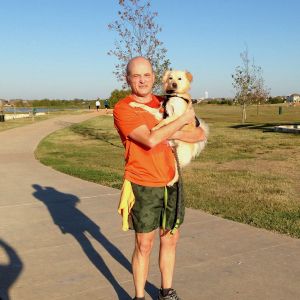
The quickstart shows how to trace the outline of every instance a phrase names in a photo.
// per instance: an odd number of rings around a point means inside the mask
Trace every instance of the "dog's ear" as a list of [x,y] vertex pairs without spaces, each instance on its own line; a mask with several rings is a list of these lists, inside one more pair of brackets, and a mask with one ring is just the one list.
[[165,83],[166,83],[167,80],[171,71],[169,70],[165,71],[165,72],[162,78],[162,82]]
[[186,71],[186,76],[190,83],[191,81],[192,83],[193,77],[193,76],[190,72]]

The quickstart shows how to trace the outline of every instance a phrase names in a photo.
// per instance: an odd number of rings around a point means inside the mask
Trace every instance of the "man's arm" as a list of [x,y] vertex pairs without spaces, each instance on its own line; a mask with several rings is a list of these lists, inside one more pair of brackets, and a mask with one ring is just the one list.
[[193,130],[189,131],[177,131],[168,139],[174,139],[179,140],[190,143],[194,143],[202,141],[204,141],[206,138],[204,130],[200,127],[195,127]]
[[129,135],[131,139],[148,147],[152,148],[163,141],[169,138],[177,131],[185,125],[189,123],[194,121],[195,115],[194,111],[191,105],[190,105],[184,114],[172,122],[163,127],[159,128],[158,130],[150,131],[146,125],[142,125],[134,129]]

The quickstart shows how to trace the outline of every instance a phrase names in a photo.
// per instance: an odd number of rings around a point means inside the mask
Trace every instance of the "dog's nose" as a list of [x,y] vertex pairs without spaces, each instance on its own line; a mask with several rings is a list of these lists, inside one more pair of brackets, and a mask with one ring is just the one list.
[[172,86],[173,88],[177,88],[177,83],[174,82],[173,84],[172,82]]

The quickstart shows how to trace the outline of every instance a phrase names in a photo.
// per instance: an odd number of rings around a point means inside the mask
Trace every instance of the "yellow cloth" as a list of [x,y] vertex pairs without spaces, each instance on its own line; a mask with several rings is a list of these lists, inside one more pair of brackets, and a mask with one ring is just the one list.
[[131,182],[126,179],[125,179],[122,187],[119,205],[118,208],[118,213],[123,216],[122,217],[122,230],[126,232],[129,228],[129,224],[128,220],[130,211],[133,206],[135,201],[135,197],[133,193]]

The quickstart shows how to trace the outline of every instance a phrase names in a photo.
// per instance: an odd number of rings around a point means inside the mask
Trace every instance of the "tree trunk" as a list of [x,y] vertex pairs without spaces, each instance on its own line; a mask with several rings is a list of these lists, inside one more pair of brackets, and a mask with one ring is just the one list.
[[245,123],[246,119],[246,105],[244,102],[243,106],[242,117],[242,123]]

